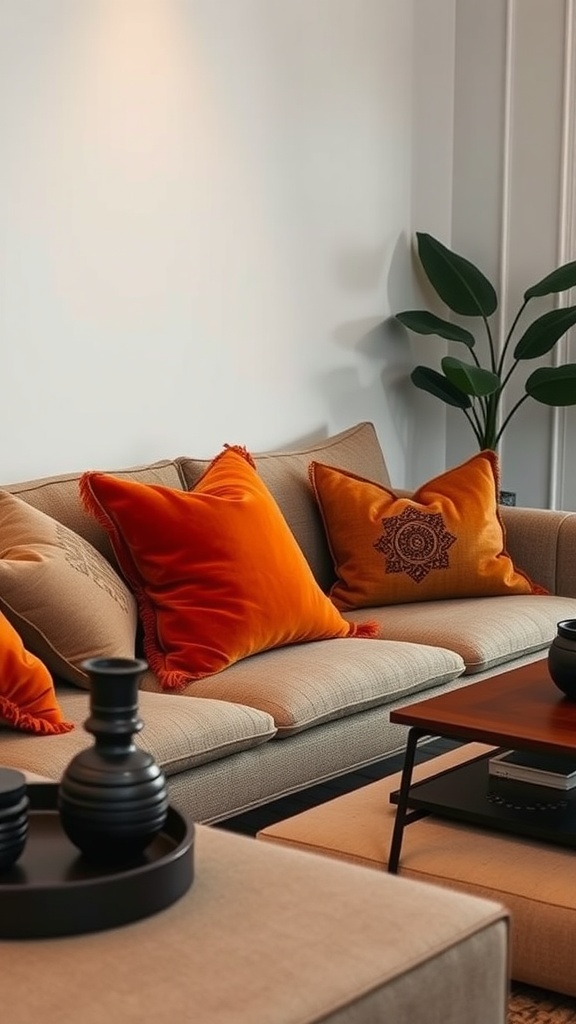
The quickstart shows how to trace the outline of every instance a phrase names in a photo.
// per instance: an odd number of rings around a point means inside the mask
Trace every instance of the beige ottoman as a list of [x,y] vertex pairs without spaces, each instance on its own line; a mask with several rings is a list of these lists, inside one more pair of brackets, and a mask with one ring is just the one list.
[[129,925],[97,933],[57,939],[0,941],[0,1019],[3,1024],[192,1024],[373,1024],[377,1021],[411,1024],[506,1024],[508,915],[496,904],[360,868],[276,848],[208,827],[197,827],[195,880],[187,894],[166,910]]
[[[402,876],[425,881],[497,900],[511,912],[511,970],[513,979],[576,996],[576,851],[566,848],[480,829],[430,816],[408,825],[405,830],[399,871]],[[386,866],[396,806],[389,803],[389,793],[399,787],[400,778],[398,774],[343,796],[262,830],[257,839],[336,857],[383,870]],[[414,768],[414,779],[421,778],[492,748],[478,744],[470,744]]]

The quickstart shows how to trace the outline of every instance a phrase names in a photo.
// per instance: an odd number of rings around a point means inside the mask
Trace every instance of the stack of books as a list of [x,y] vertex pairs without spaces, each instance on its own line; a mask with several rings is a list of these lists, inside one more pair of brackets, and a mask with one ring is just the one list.
[[508,779],[535,784],[561,790],[569,790],[576,786],[576,752],[574,758],[536,752],[508,750],[489,758],[489,775],[496,778]]

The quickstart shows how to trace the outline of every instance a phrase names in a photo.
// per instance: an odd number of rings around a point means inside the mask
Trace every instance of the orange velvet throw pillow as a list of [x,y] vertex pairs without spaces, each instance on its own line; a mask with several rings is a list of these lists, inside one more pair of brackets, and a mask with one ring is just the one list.
[[320,507],[338,579],[329,593],[340,610],[429,600],[519,594],[547,593],[515,567],[505,548],[505,531],[499,515],[497,499],[499,487],[498,460],[494,452],[486,450],[424,484],[411,497],[400,497],[392,490],[353,474],[315,462],[310,465],[310,478]]
[[47,668],[37,657],[26,650],[18,633],[5,617],[0,612],[0,720],[13,728],[42,735],[59,734],[71,731],[74,724],[65,721],[57,702],[52,678]]
[[144,632],[144,652],[152,670],[164,689],[180,689],[190,682],[213,674],[254,653],[289,644],[357,635],[374,635],[375,625],[357,627],[345,621],[328,597],[320,589],[279,508],[255,470],[252,459],[244,449],[230,447],[218,455],[190,492],[125,480],[95,471],[84,474],[79,484],[84,505],[108,532],[119,563],[137,599]]

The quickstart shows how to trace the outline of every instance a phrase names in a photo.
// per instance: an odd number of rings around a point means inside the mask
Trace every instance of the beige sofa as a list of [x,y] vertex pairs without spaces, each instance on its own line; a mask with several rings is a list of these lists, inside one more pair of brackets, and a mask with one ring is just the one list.
[[[350,618],[379,620],[381,639],[343,638],[286,646],[251,656],[212,676],[195,682],[184,695],[162,692],[150,672],[143,682],[140,705],[144,728],[136,742],[149,749],[167,774],[172,801],[199,823],[215,822],[373,762],[403,748],[405,730],[388,722],[390,709],[545,655],[559,620],[576,616],[576,513],[502,507],[509,552],[518,566],[551,592],[549,596],[515,596],[436,601],[352,612]],[[64,586],[49,601],[51,626],[59,634],[57,643],[47,627],[31,629],[27,617],[12,606],[0,576],[0,609],[17,625],[27,646],[48,664],[56,680],[59,705],[77,728],[63,735],[39,736],[0,727],[0,763],[57,779],[75,752],[93,742],[81,726],[88,712],[88,694],[59,648],[77,628],[76,615],[87,614],[90,628],[72,638],[77,657],[92,628],[102,631],[107,620],[97,601],[81,600]],[[320,585],[327,591],[333,578],[332,560],[307,474],[311,459],[389,484],[384,458],[372,424],[363,423],[299,451],[255,455],[257,469],[279,504]],[[72,531],[66,543],[70,553],[70,536],[84,538],[118,570],[107,535],[84,510],[78,494],[79,474],[3,485],[6,490]],[[183,457],[125,470],[110,468],[106,471],[131,479],[183,489],[192,487],[209,461]],[[115,601],[114,587],[100,566],[98,595]],[[111,630],[108,654],[129,655],[124,641],[117,641]],[[94,570],[75,555],[75,568],[84,573]],[[84,648],[83,655],[100,653]]]

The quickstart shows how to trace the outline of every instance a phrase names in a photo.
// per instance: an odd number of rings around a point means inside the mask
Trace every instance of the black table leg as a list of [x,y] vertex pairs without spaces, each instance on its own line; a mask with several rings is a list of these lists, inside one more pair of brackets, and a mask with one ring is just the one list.
[[388,872],[397,874],[402,844],[404,828],[408,820],[423,816],[422,812],[408,812],[408,798],[411,785],[415,756],[418,740],[428,733],[412,726],[409,730],[407,741],[394,827],[388,861]]

